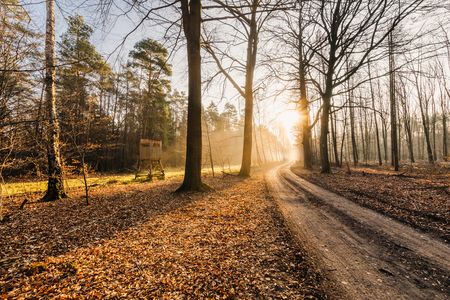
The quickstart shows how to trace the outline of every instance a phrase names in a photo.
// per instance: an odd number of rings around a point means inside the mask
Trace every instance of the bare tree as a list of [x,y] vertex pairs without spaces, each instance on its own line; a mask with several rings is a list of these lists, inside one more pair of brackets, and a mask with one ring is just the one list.
[[59,129],[59,125],[57,113],[56,102],[55,79],[56,75],[55,64],[55,25],[54,0],[46,0],[47,14],[46,28],[45,47],[45,97],[47,106],[48,120],[47,128],[48,140],[47,147],[48,169],[48,182],[47,191],[42,201],[51,201],[67,197],[64,189],[63,178],[63,171],[60,152]]
[[[219,8],[228,12],[231,16],[219,17],[211,17],[206,20],[216,20],[220,21],[234,19],[241,25],[242,29],[238,29],[234,24],[229,26],[236,32],[233,35],[241,34],[244,38],[236,44],[246,43],[246,59],[245,64],[241,62],[231,54],[221,50],[215,45],[209,32],[205,40],[205,48],[212,57],[216,64],[219,70],[245,100],[244,133],[244,138],[241,167],[239,175],[245,177],[250,175],[252,156],[253,107],[254,105],[254,76],[256,65],[258,49],[259,35],[264,24],[272,13],[278,9],[281,4],[281,0],[276,2],[255,0],[247,1],[229,1],[213,0],[218,6],[210,6],[209,8]],[[242,88],[236,80],[232,72],[233,64],[239,65],[233,70],[243,70],[245,78],[245,83]],[[230,67],[224,66],[224,59],[231,60],[232,64]]]
[[389,88],[390,110],[391,134],[391,163],[395,171],[399,171],[399,152],[398,148],[397,117],[396,92],[396,88],[395,87],[396,83],[395,78],[395,72],[394,49],[394,44],[392,31],[389,35],[389,82]]
[[201,94],[201,49],[200,45],[201,33],[201,0],[181,0],[181,4],[183,28],[187,43],[188,73],[188,105],[187,128],[186,157],[184,181],[177,191],[202,191],[208,188],[202,183],[201,176],[202,148],[201,104],[202,95]]
[[375,127],[376,143],[377,153],[378,163],[381,167],[382,163],[382,158],[381,153],[380,140],[377,114],[375,104],[375,94],[372,81],[372,77],[370,64],[369,62],[368,67],[369,84],[370,90],[370,94],[372,102],[373,115]]
[[431,143],[430,130],[430,125],[429,114],[428,114],[431,97],[431,95],[426,93],[424,84],[422,76],[420,75],[421,71],[421,63],[419,60],[419,70],[412,70],[414,77],[414,82],[416,89],[419,105],[424,135],[425,139],[426,147],[428,162],[432,164],[434,163],[434,159],[432,147]]
[[[313,72],[321,76],[322,80],[315,79],[313,75],[309,77],[321,96],[323,104],[321,119],[320,148],[321,172],[326,173],[331,172],[328,154],[328,147],[329,117],[331,106],[331,99],[336,89],[346,82],[366,64],[371,60],[377,59],[373,54],[382,44],[393,30],[401,21],[421,4],[423,0],[416,0],[406,1],[400,4],[395,0],[383,0],[369,1],[365,0],[351,1],[338,0],[334,1],[317,0],[310,6],[314,9],[310,14],[314,22],[311,30],[317,30],[317,38],[313,43],[309,43],[308,47],[313,50],[317,64],[312,63]],[[351,61],[349,68],[345,67],[346,61]],[[385,55],[381,52],[376,56],[379,58]],[[355,86],[360,85],[356,82]]]

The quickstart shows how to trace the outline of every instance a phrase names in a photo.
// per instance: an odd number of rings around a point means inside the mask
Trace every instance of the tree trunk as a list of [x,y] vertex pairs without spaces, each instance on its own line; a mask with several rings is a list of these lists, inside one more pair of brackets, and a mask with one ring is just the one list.
[[413,143],[410,112],[409,114],[408,106],[406,102],[406,90],[405,92],[403,88],[403,91],[401,95],[401,104],[403,108],[403,120],[406,137],[406,141],[408,150],[408,154],[410,162],[413,163],[415,162],[414,156]]
[[434,101],[434,97],[432,97],[433,103],[432,101],[433,106],[432,123],[432,128],[433,146],[433,156],[435,162],[437,159],[436,139],[436,126],[437,120],[435,108]]
[[261,156],[260,153],[258,143],[256,132],[256,127],[254,123],[253,124],[253,128],[254,128],[253,132],[253,136],[255,145],[256,154],[257,158],[257,162],[258,166],[261,166],[262,164]]
[[[336,119],[335,113],[330,113],[331,123],[331,134],[333,150],[334,157],[336,166],[339,167],[341,167],[341,163],[340,163],[338,150],[337,143],[336,122],[337,122]],[[334,118],[333,116],[334,114]]]
[[341,140],[340,153],[340,167],[342,167],[343,157],[344,148],[345,138],[347,130],[346,131],[347,123],[347,114],[345,109],[344,112],[344,118],[343,131]]
[[375,96],[372,83],[370,64],[368,65],[369,77],[370,92],[371,94],[372,106],[374,118],[375,128],[376,141],[377,153],[378,163],[381,167],[382,163],[382,158],[381,153],[380,140],[378,124],[377,117],[377,113],[375,109]]
[[[362,158],[367,165],[367,153],[366,142],[366,138],[363,126],[363,119],[362,112],[362,108],[360,107],[358,111],[359,111],[359,125],[361,141],[362,153]],[[360,105],[362,105],[362,101],[360,97],[360,102],[359,100]],[[368,122],[367,121],[366,119],[364,123]]]
[[212,176],[215,177],[214,164],[212,150],[211,142],[210,137],[209,126],[206,120],[204,121],[207,135],[208,147],[209,153],[210,165],[212,172]]
[[321,169],[321,173],[331,173],[331,168],[329,160],[328,151],[328,136],[329,116],[331,105],[331,91],[322,97],[323,101],[323,108],[321,116],[320,143],[320,149]]
[[399,161],[403,160],[402,159],[402,138],[401,140],[402,134],[402,123],[401,123],[398,118],[397,122],[398,126],[398,145]]
[[183,27],[187,42],[188,72],[188,106],[187,129],[186,154],[184,181],[177,191],[202,191],[208,187],[202,183],[201,178],[202,148],[201,104],[201,55],[200,51],[201,15],[201,0],[181,0]]
[[[261,122],[260,118],[260,114],[259,105],[257,105],[258,111],[258,118],[260,126],[259,127],[259,137],[262,153],[263,163],[266,164],[267,162],[267,158],[265,150],[265,146],[263,138]],[[256,131],[256,128],[255,129]],[[256,138],[255,139],[256,141]]]
[[431,143],[428,121],[426,116],[427,110],[424,109],[423,98],[420,94],[419,97],[419,105],[421,113],[421,116],[426,145],[427,154],[429,163],[432,164],[434,163],[433,153]]
[[390,91],[390,107],[391,129],[391,153],[392,165],[395,171],[399,170],[398,145],[397,122],[396,108],[395,89],[395,70],[394,72],[395,67],[394,65],[393,40],[392,33],[389,36],[389,73],[390,85],[389,83]]
[[302,18],[302,4],[300,1],[299,20],[299,36],[298,40],[299,62],[299,77],[300,99],[299,107],[300,109],[301,131],[301,141],[303,153],[303,165],[305,169],[312,169],[312,160],[311,137],[311,130],[309,116],[309,103],[307,98],[306,79],[306,73],[305,75],[306,68],[304,59],[303,48],[303,38],[302,31],[303,33]]
[[349,101],[350,121],[350,130],[351,136],[352,154],[353,158],[354,166],[357,166],[359,161],[358,151],[356,137],[354,109],[353,106],[351,96],[349,96]]
[[249,93],[246,92],[245,103],[244,131],[243,152],[240,173],[239,171],[239,176],[246,177],[250,176],[251,165],[252,143],[252,125],[253,103],[253,90]]
[[447,137],[448,133],[447,128],[447,117],[446,112],[443,105],[442,106],[442,118],[443,134],[442,139],[443,139],[442,143],[443,149],[443,160],[446,161],[448,160],[448,141]]
[[[371,158],[371,147],[369,131],[369,127],[368,123],[369,121],[366,108],[365,110],[364,108],[364,120],[365,118],[364,126],[364,130],[366,154],[365,161],[366,165],[367,165]],[[371,126],[371,123],[370,124]]]
[[128,100],[129,92],[129,82],[130,81],[126,80],[126,84],[125,103],[124,127],[122,141],[123,139],[122,156],[122,168],[125,169],[128,150],[128,112],[129,98]]
[[45,95],[47,106],[48,117],[49,117],[47,132],[48,132],[47,154],[48,162],[48,184],[47,191],[42,200],[45,201],[51,201],[67,197],[64,188],[62,173],[63,173],[60,153],[59,130],[59,126],[57,114],[56,103],[55,79],[56,75],[55,64],[55,27],[54,4],[54,0],[46,0],[47,8],[46,32],[45,47]]
[[[411,126],[409,118],[409,116],[405,116],[405,126],[404,124],[405,129],[408,147],[408,151],[410,162],[413,163],[415,162],[414,155],[413,146],[412,135]],[[407,117],[408,119],[408,120],[406,119]]]
[[257,27],[256,16],[258,5],[258,1],[253,1],[252,11],[250,23],[250,29],[247,50],[246,78],[245,81],[245,106],[244,129],[244,134],[243,151],[241,167],[239,174],[239,176],[244,177],[250,176],[251,166],[252,142],[253,108],[254,97],[253,92],[253,85],[254,71],[256,63],[257,46],[258,42]]
[[422,87],[419,85],[421,84],[419,78],[420,75],[416,74],[415,75],[415,81],[417,93],[418,95],[419,105],[421,116],[426,145],[427,154],[429,163],[432,164],[434,163],[434,159],[433,154],[431,142],[429,125],[430,125],[428,114],[428,99],[423,99],[427,97],[423,94]]

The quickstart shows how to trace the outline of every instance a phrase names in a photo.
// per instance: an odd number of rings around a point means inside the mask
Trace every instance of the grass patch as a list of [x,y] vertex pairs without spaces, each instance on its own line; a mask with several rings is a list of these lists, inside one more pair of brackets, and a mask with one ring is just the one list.
[[[46,179],[41,181],[27,181],[9,182],[4,184],[0,184],[0,196],[17,196],[38,193],[44,193],[47,188],[47,183]],[[94,187],[106,185],[125,184],[150,182],[146,177],[141,177],[135,178],[135,174],[121,174],[119,175],[105,175],[88,177],[87,182],[90,187]],[[82,177],[75,178],[68,178],[63,181],[67,190],[71,190],[84,187],[84,183]],[[178,169],[167,169],[165,175],[166,179],[184,176],[184,170]],[[202,170],[202,174],[211,174],[211,170],[208,167]],[[221,169],[217,167],[216,176],[220,175]],[[237,167],[230,168],[232,172],[237,170]]]

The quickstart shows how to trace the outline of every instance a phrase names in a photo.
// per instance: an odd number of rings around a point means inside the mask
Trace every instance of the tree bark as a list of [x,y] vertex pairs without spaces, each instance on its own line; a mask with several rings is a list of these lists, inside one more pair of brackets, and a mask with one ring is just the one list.
[[423,130],[425,138],[426,147],[428,160],[429,163],[432,164],[434,163],[433,153],[431,143],[429,128],[429,123],[426,115],[427,111],[424,107],[423,101],[423,96],[419,94],[419,107],[420,107]]
[[[338,149],[337,145],[337,141],[336,124],[336,118],[335,113],[330,113],[331,123],[331,134],[333,150],[334,157],[336,166],[339,167],[341,167],[341,162],[340,164]],[[334,114],[334,118],[333,116]]]
[[354,111],[352,99],[351,94],[349,96],[349,102],[350,122],[351,144],[352,146],[352,154],[354,166],[357,166],[359,161],[358,151],[357,144],[356,136],[355,121]]
[[253,134],[253,138],[254,138],[256,154],[257,158],[257,162],[258,166],[261,166],[262,164],[261,156],[260,153],[258,143],[256,132],[256,127],[254,123],[253,125],[253,129],[254,127]]
[[391,158],[392,162],[391,163],[395,171],[399,170],[398,145],[397,122],[397,117],[395,93],[395,77],[394,54],[393,37],[391,33],[389,36],[389,73],[390,85],[389,83],[390,91],[390,107],[391,129]]
[[302,145],[303,155],[303,165],[305,169],[312,169],[312,160],[311,137],[311,131],[309,115],[309,102],[307,98],[306,79],[306,67],[304,58],[303,47],[303,37],[302,14],[302,4],[300,0],[299,2],[300,6],[298,22],[299,22],[299,36],[298,40],[299,62],[299,77],[300,99],[299,107],[300,109],[301,131],[302,137],[301,141]]
[[444,105],[444,99],[441,104],[442,108],[442,118],[443,134],[442,138],[443,156],[443,160],[446,161],[448,160],[448,137],[447,120],[447,116]]
[[[359,109],[359,125],[361,141],[362,153],[362,159],[363,159],[365,164],[367,164],[367,155],[366,138],[364,127],[362,122],[367,123],[367,120],[363,121],[362,110],[361,106]],[[362,100],[360,95],[360,100],[359,102],[362,107]]]
[[201,107],[201,55],[200,51],[201,21],[201,0],[181,0],[183,28],[187,43],[188,71],[188,106],[187,129],[186,154],[184,181],[177,191],[204,191],[208,187],[201,181],[202,144]]
[[406,139],[408,151],[408,155],[411,163],[415,162],[414,156],[413,143],[412,132],[411,123],[411,119],[407,103],[406,102],[406,92],[403,87],[403,91],[401,94],[401,103],[403,110],[403,119],[404,127],[406,135]]
[[377,113],[375,107],[375,96],[372,83],[370,64],[368,64],[369,80],[370,89],[372,104],[373,113],[374,117],[375,129],[376,141],[377,153],[378,163],[381,167],[382,163],[382,160],[380,143],[379,128],[378,129]]
[[329,116],[331,105],[331,92],[330,92],[323,95],[322,100],[323,98],[323,108],[321,118],[320,141],[320,149],[321,169],[321,173],[331,173],[331,168],[329,160],[328,151],[328,136]]
[[256,60],[258,40],[257,25],[256,16],[258,5],[258,1],[253,1],[252,12],[251,16],[249,36],[247,44],[247,60],[246,67],[245,90],[245,106],[244,129],[244,134],[243,151],[241,167],[239,174],[239,176],[244,177],[250,176],[251,166],[252,142],[253,120],[253,101],[254,103],[253,86],[254,71],[256,64]]
[[54,4],[54,0],[47,0],[46,3],[47,13],[46,28],[45,51],[45,95],[49,120],[47,129],[48,137],[47,149],[48,169],[48,182],[47,191],[42,200],[45,201],[52,201],[67,197],[64,188],[62,173],[63,173],[60,153],[59,130],[59,126],[57,114],[56,103],[55,76],[56,78],[55,61],[55,25]]
[[209,126],[206,120],[204,121],[207,135],[208,146],[209,154],[210,164],[212,172],[212,176],[215,177],[214,164],[212,150],[211,141],[210,137]]
[[422,90],[421,83],[419,77],[420,75],[415,73],[415,81],[417,94],[418,98],[421,117],[425,139],[428,161],[432,165],[434,162],[433,152],[432,148],[430,134],[430,123],[428,115],[428,103],[429,101],[424,94]]
[[344,120],[342,136],[341,140],[340,153],[340,167],[342,167],[343,160],[344,144],[346,141],[345,142],[345,137],[347,133],[346,134],[347,120],[347,114],[345,109],[344,112]]

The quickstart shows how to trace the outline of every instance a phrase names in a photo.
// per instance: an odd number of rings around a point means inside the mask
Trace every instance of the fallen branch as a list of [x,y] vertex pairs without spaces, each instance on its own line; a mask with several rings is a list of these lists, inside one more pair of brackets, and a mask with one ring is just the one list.
[[27,202],[28,204],[28,200],[26,197],[23,202],[21,204],[19,209],[22,210],[24,207]]

